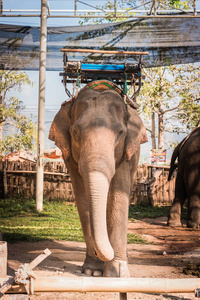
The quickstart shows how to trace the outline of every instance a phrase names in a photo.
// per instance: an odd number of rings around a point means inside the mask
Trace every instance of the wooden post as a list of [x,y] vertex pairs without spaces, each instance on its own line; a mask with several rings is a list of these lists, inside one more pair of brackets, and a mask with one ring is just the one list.
[[[126,278],[127,262],[125,261],[120,261],[119,266],[119,274],[120,278]],[[126,292],[124,293],[120,293],[120,298],[118,299],[123,300],[127,300],[127,294]]]
[[7,243],[3,241],[0,241],[0,277],[6,277],[7,275]]
[[42,211],[43,207],[43,163],[44,141],[44,127],[45,105],[45,93],[46,71],[46,59],[47,37],[47,18],[48,0],[41,0],[41,14],[40,37],[40,55],[39,78],[39,92],[38,115],[38,138],[37,161],[37,165],[36,188],[36,207],[37,211]]

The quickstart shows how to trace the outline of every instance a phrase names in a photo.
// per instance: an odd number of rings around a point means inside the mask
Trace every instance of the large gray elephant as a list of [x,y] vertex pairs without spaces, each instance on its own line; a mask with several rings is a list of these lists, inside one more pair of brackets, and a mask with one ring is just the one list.
[[178,169],[175,187],[175,196],[172,207],[169,214],[168,223],[169,226],[181,226],[181,209],[186,199],[188,200],[188,208],[187,227],[192,228],[200,228],[200,127],[198,127],[176,147],[172,155],[172,156],[169,174],[169,181],[171,177],[174,170],[177,166],[175,162],[178,157]]
[[[140,150],[140,144],[147,141],[146,131],[136,109],[133,108],[125,103],[122,96],[117,91],[110,89],[111,83],[107,82],[101,83],[97,81],[81,90],[76,98],[69,102],[63,103],[60,110],[56,115],[50,129],[49,137],[62,151],[63,157],[70,174],[87,249],[85,261],[82,268],[84,273],[95,276],[101,276],[112,277],[119,276],[119,261],[127,261],[127,231],[128,219],[129,197],[133,182],[133,178],[137,168]],[[127,267],[126,276],[130,275]],[[94,89],[98,85],[98,90]]]

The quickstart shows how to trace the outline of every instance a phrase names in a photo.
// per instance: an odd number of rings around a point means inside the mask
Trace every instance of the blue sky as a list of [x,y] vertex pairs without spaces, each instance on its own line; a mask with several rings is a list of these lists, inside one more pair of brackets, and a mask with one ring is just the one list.
[[[41,0],[7,0],[3,0],[3,8],[6,9],[35,9],[40,10],[41,4]],[[1,23],[5,23],[9,22],[11,24],[38,26],[40,25],[40,18],[32,17],[34,18],[23,18],[19,17],[21,18],[1,18]],[[61,9],[65,10],[66,9],[74,10],[74,0],[49,0],[49,2],[50,10]],[[48,18],[48,26],[66,26],[77,25],[78,23],[78,18],[75,19],[71,18]],[[86,2],[92,6],[98,5],[102,5],[107,1],[105,0],[83,0],[80,2]],[[83,4],[84,3],[77,3],[77,9],[89,10],[93,10],[93,8]]]
[[[21,0],[4,0],[3,3],[3,8],[6,9],[33,9],[40,10],[41,4],[41,0],[27,0],[29,1]],[[40,18],[35,17],[31,18],[25,18],[20,17],[14,18],[8,17],[10,18],[1,18],[1,23],[7,23],[21,25],[39,26],[40,24]],[[74,0],[49,0],[50,9],[73,9],[74,5]],[[76,20],[78,19],[71,20],[73,19],[65,19],[61,18],[59,19],[48,19],[48,26],[67,26],[72,25],[72,23],[76,25],[78,21]]]

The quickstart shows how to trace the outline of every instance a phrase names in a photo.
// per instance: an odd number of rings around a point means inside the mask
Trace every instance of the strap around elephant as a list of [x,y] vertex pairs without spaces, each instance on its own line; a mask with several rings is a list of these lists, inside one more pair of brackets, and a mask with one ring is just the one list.
[[96,80],[91,82],[84,87],[83,86],[82,90],[87,89],[102,90],[106,90],[110,89],[115,91],[123,98],[124,98],[125,103],[126,103],[132,106],[133,108],[138,109],[139,105],[138,107],[137,103],[133,103],[129,98],[127,94],[124,94],[124,91],[117,86],[117,85],[110,81],[106,80]]
[[116,91],[117,92],[121,95],[122,95],[122,90],[116,85],[114,83],[107,80],[95,80],[97,81],[93,81],[86,85],[82,90],[87,89],[102,90],[111,89]]

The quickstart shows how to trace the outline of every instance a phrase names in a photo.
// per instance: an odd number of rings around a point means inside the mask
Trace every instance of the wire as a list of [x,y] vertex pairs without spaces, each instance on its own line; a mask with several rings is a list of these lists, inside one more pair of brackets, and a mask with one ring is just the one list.
[[76,1],[80,3],[88,6],[94,8],[98,10],[100,10],[104,12],[106,12],[104,9],[94,6],[88,4],[79,0]]

